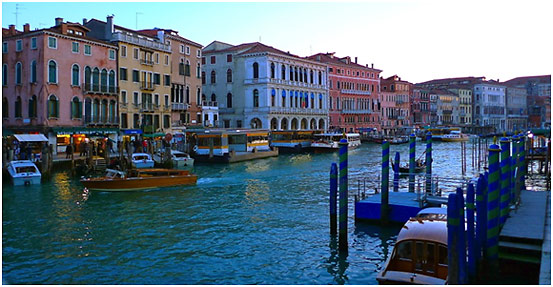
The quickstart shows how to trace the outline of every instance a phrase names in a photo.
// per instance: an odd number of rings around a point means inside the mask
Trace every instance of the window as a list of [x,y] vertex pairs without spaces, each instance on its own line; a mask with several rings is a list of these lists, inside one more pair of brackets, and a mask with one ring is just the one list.
[[127,81],[128,79],[127,68],[120,68],[120,80],[122,80]]
[[163,127],[167,129],[168,128],[170,128],[170,115],[164,115],[163,118]]
[[79,78],[80,74],[79,67],[77,64],[74,64],[72,67],[72,85],[75,86],[79,86]]
[[15,102],[15,118],[21,118],[22,116],[22,107],[21,98],[22,97],[18,96]]
[[233,70],[229,69],[227,71],[227,83],[231,83],[232,81],[232,71]]
[[53,49],[57,49],[57,39],[53,37],[48,37],[48,47]]
[[71,118],[74,119],[78,119],[82,118],[82,104],[79,100],[78,97],[74,97],[71,103]]
[[170,86],[171,84],[171,82],[170,75],[164,75],[164,85],[166,86]]
[[86,45],[85,43],[84,48],[84,54],[87,55],[91,55],[91,47],[90,45]]
[[111,60],[115,60],[115,50],[111,49],[109,51],[109,59]]
[[253,77],[254,79],[258,79],[259,77],[259,66],[257,62],[254,62],[253,65]]
[[253,107],[259,107],[259,93],[257,89],[256,88],[253,92]]
[[133,114],[133,128],[136,129],[140,128],[139,114]]
[[16,52],[20,52],[22,49],[22,40],[20,39],[18,40],[16,40]]
[[115,75],[115,71],[111,70],[109,71],[108,80],[108,88],[110,93],[116,93],[116,87],[115,80],[116,76]]
[[190,63],[187,59],[184,69],[184,75],[186,76],[190,76]]
[[210,62],[211,64],[215,64],[216,62],[216,56],[211,56],[210,58]]
[[22,75],[22,65],[19,61],[15,66],[15,84],[17,85],[21,85]]
[[165,60],[164,64],[167,65],[169,65],[169,56],[167,55],[165,55]]
[[232,62],[232,54],[227,54],[227,62]]
[[188,55],[190,55],[190,47],[188,46],[186,46],[186,50],[185,54]]
[[198,49],[197,52],[197,56],[196,54],[197,58],[199,58],[201,57],[201,50]]
[[133,95],[133,103],[137,105],[139,104],[139,94],[138,92],[134,92]]
[[120,48],[120,56],[123,57],[127,57],[127,47],[124,45],[123,44]]
[[159,53],[155,53],[154,55],[155,63],[158,64],[159,64]]
[[285,65],[282,65],[281,68],[281,79],[284,80],[285,78],[286,73],[286,69]]
[[270,67],[271,71],[271,78],[275,78],[275,64],[273,63],[272,62]]
[[36,83],[37,79],[36,72],[36,62],[34,59],[31,63],[30,70],[30,83]]
[[180,46],[180,53],[184,53],[184,46],[182,43]]
[[216,102],[216,95],[214,94],[211,95],[211,100],[212,102]]
[[9,116],[9,106],[8,101],[6,97],[3,97],[2,112],[2,117],[4,118],[8,118]]
[[133,82],[140,82],[139,71],[137,70],[133,70]]
[[8,53],[8,42],[3,42],[3,53]]
[[59,105],[57,97],[54,95],[50,95],[50,96],[48,100],[48,107],[47,105],[48,111],[48,117],[51,118],[58,118],[59,114]]
[[128,104],[127,103],[127,92],[125,91],[121,91],[121,103],[124,105]]
[[51,60],[50,59],[48,66],[48,82],[51,83],[57,83],[57,65],[55,61]]
[[205,73],[206,72],[201,72],[201,74],[202,84],[206,84]]
[[36,118],[37,116],[37,99],[36,95],[34,95],[29,99],[28,112],[29,118]]
[[179,64],[179,75],[184,75],[185,73],[184,69],[185,71],[184,63],[182,62],[180,63]]
[[133,48],[133,58],[137,60],[139,59],[139,49],[137,48]]
[[165,95],[164,98],[164,103],[165,107],[168,107],[169,105],[169,95]]
[[159,85],[160,85],[161,81],[160,78],[160,74],[158,73],[154,73],[154,84]]
[[197,79],[198,78],[200,78],[201,74],[201,68],[200,63],[197,63],[196,72]]
[[216,72],[213,70],[211,73],[211,84],[215,84],[216,82]]
[[202,57],[201,60],[201,64],[203,65],[207,64],[206,63],[205,57]]
[[233,94],[229,93],[227,95],[226,101],[227,99],[227,108],[232,108],[232,95]]
[[75,53],[79,53],[79,43],[77,42],[72,42],[72,52]]

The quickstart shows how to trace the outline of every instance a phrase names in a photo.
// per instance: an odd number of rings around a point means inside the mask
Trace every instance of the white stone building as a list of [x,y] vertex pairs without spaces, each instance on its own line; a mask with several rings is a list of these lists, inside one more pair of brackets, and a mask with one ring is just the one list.
[[474,84],[473,91],[474,98],[473,99],[473,123],[478,126],[494,126],[497,132],[506,131],[505,94],[506,87],[493,81],[482,81]]
[[203,49],[202,96],[209,100],[217,102],[220,118],[218,122],[218,127],[229,128],[256,128],[276,130],[301,130],[313,129],[326,130],[328,126],[328,105],[327,66],[317,62],[305,59],[257,42],[243,44],[235,46],[220,42],[214,41]]

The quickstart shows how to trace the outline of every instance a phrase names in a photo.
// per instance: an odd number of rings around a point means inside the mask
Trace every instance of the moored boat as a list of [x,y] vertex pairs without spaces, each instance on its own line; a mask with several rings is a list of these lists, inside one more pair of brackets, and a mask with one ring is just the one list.
[[133,167],[138,169],[143,168],[153,168],[154,166],[154,161],[151,156],[150,154],[144,153],[133,153],[131,159]]
[[18,160],[16,161],[12,161],[8,163],[7,169],[12,179],[13,184],[17,186],[18,185],[24,185],[41,184],[41,174],[35,164],[29,160]]
[[106,175],[101,177],[93,178],[86,178],[81,180],[81,182],[88,190],[101,191],[132,191],[141,190],[184,185],[195,185],[197,181],[197,176],[192,174],[186,170],[153,168],[151,169],[141,169],[131,170],[128,174],[122,171],[110,169],[106,169]]
[[408,220],[400,231],[395,245],[391,255],[387,260],[384,267],[377,276],[377,281],[381,284],[421,284],[442,285],[447,283],[448,270],[447,249],[447,217],[443,209],[437,209],[424,209],[419,212],[417,216]]
[[[186,153],[179,151],[175,150],[171,150],[171,159],[173,163],[173,167],[176,168],[192,167],[194,164],[194,159],[192,158]],[[154,155],[154,159],[157,163],[161,163],[163,162],[163,158],[161,153],[158,153]]]
[[463,134],[459,131],[452,131],[448,134],[445,134],[441,136],[441,140],[445,142],[461,142],[468,141],[469,137],[467,135]]
[[407,136],[395,136],[389,140],[390,144],[394,145],[408,143],[409,141],[409,137]]
[[348,148],[350,149],[355,148],[361,145],[360,137],[360,133],[349,133],[345,134],[341,133],[323,133],[314,135],[314,139],[311,145],[312,150],[316,152],[333,152],[339,150],[339,143],[341,139],[346,138],[348,142]]
[[271,131],[271,137],[270,146],[278,148],[280,153],[299,153],[308,149],[311,145],[315,131],[309,130],[285,130],[283,131]]

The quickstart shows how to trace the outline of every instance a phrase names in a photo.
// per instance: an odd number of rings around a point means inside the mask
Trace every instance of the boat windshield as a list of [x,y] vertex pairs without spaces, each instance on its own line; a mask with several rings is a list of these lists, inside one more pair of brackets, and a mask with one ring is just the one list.
[[24,166],[20,167],[16,167],[16,172],[19,173],[32,173],[36,172],[36,168],[33,166]]
[[138,156],[134,156],[134,160],[149,160],[149,157],[145,155],[142,155]]
[[187,154],[183,153],[177,153],[173,154],[174,157],[179,158],[187,158],[188,156]]

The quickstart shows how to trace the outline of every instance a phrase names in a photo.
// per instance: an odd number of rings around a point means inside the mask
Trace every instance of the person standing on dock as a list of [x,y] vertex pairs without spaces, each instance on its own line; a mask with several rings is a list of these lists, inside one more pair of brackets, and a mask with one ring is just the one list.
[[71,157],[72,152],[73,154],[73,147],[71,143],[67,145],[66,150],[66,159],[70,159]]

